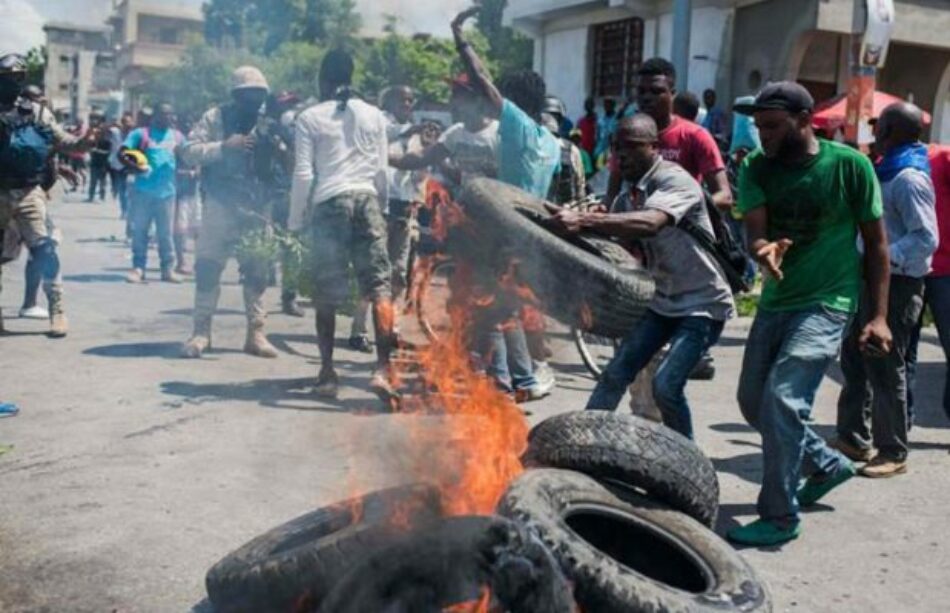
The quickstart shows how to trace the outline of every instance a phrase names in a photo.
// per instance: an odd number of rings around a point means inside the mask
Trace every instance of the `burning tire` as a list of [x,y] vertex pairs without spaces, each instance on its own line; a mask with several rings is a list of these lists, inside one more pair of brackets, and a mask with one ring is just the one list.
[[550,469],[528,470],[513,483],[499,505],[498,513],[534,527],[558,560],[574,585],[576,601],[583,610],[601,613],[625,613],[636,611],[747,612],[765,612],[772,610],[767,588],[734,549],[712,532],[688,516],[638,497],[635,505],[621,500],[605,487],[588,476],[569,471]]
[[210,569],[205,579],[209,599],[218,613],[247,613],[286,612],[311,604],[320,603],[353,563],[385,544],[403,528],[397,528],[389,522],[396,513],[418,522],[436,517],[440,511],[437,491],[430,486],[414,485],[387,489],[325,507],[299,517],[260,535],[225,557]]
[[618,496],[634,489],[645,490],[649,496],[689,515],[707,526],[714,527],[719,505],[719,486],[715,470],[711,462],[693,442],[667,427],[636,416],[604,411],[582,411],[556,415],[535,426],[530,433],[528,449],[524,459],[526,464],[579,471],[618,488]]
[[511,521],[497,517],[454,517],[440,520],[403,535],[390,546],[376,551],[351,569],[319,609],[320,613],[363,613],[381,611],[397,613],[441,613],[449,607],[486,598],[484,589],[489,588],[492,598],[503,606],[503,610],[512,613],[573,613],[574,607],[573,596],[556,560],[535,535]]
[[[558,319],[598,335],[614,338],[625,336],[632,329],[653,296],[654,284],[649,274],[635,266],[632,256],[622,254],[622,249],[607,246],[610,241],[597,242],[581,237],[563,238],[550,231],[550,216],[541,201],[516,188],[488,179],[476,179],[468,183],[459,200],[474,226],[467,240],[455,241],[460,254],[467,257],[493,258],[502,251],[518,257],[521,276],[539,298],[548,313]],[[631,263],[630,268],[614,266],[610,258],[621,258]],[[610,256],[601,253],[609,249]]]

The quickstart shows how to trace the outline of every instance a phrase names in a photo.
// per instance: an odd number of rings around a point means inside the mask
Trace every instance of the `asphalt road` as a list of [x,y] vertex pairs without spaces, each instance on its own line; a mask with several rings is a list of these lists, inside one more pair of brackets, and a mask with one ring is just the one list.
[[[0,458],[0,611],[136,612],[205,610],[203,578],[210,565],[244,541],[281,522],[353,492],[401,482],[407,429],[419,418],[382,414],[366,390],[371,357],[339,349],[345,392],[337,403],[320,403],[308,393],[317,365],[312,320],[272,315],[267,335],[282,350],[279,360],[262,360],[241,354],[244,321],[234,266],[228,271],[214,338],[216,350],[200,362],[176,359],[178,344],[188,336],[193,286],[152,283],[136,287],[123,282],[130,259],[114,204],[90,205],[67,201],[53,209],[65,236],[62,254],[71,331],[64,341],[45,338],[46,324],[14,318],[22,293],[22,262],[6,266],[1,304],[13,335],[0,339],[0,402],[16,402],[21,415],[0,420],[0,442],[14,447]],[[912,434],[910,473],[885,482],[854,479],[805,516],[803,537],[780,549],[742,551],[770,585],[778,611],[946,611],[950,597],[950,424],[938,406],[945,369],[933,330],[927,330],[921,348],[920,419]],[[731,323],[714,353],[719,371],[714,382],[693,382],[688,389],[700,445],[712,457],[721,477],[722,506],[719,532],[752,518],[760,473],[760,438],[744,424],[733,398],[748,320]],[[570,345],[560,341],[554,362],[560,385],[552,398],[530,405],[532,423],[554,413],[581,408],[592,386]],[[841,375],[836,372],[822,385],[815,410],[821,433],[829,434]],[[279,297],[272,291],[267,302],[276,310]]]

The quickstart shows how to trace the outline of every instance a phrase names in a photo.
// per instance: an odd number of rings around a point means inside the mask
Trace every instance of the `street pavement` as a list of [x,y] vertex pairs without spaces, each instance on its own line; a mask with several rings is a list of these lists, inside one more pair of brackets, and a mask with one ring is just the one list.
[[[53,212],[65,235],[61,250],[71,330],[66,340],[47,339],[45,323],[15,319],[22,293],[22,262],[5,266],[1,304],[11,336],[0,339],[0,401],[20,405],[20,415],[0,420],[0,443],[14,448],[0,457],[0,611],[132,612],[207,611],[203,580],[208,567],[246,540],[286,520],[362,490],[396,484],[406,479],[409,431],[428,419],[383,413],[366,390],[373,357],[338,348],[344,392],[338,402],[320,402],[309,393],[318,363],[311,310],[305,320],[279,315],[277,290],[269,292],[268,338],[282,351],[278,360],[264,360],[242,354],[244,321],[235,265],[229,267],[214,332],[214,351],[200,362],[177,359],[178,344],[189,335],[193,284],[164,285],[150,269],[150,283],[136,287],[123,281],[131,259],[113,203],[92,205],[61,197]],[[945,369],[933,329],[928,329],[921,347],[918,426],[913,429],[910,474],[889,480],[854,479],[805,515],[802,538],[780,549],[744,549],[743,554],[769,584],[778,611],[938,612],[950,603],[950,424],[938,406]],[[722,494],[719,533],[753,518],[761,470],[760,439],[744,422],[733,399],[749,319],[731,323],[713,353],[719,370],[713,382],[692,382],[687,391],[694,412],[698,442],[719,470]],[[553,397],[527,406],[532,424],[557,412],[581,409],[592,385],[569,342],[558,340],[554,362],[560,384]],[[821,434],[831,434],[841,377],[836,369],[820,388],[815,414]],[[344,339],[350,320],[341,317],[338,338]],[[154,250],[149,265],[157,269]]]

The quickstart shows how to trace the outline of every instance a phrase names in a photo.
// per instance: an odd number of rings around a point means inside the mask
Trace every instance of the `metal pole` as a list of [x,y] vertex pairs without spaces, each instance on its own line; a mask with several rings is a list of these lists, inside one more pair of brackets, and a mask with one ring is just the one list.
[[672,60],[677,72],[677,89],[684,92],[688,87],[689,52],[690,51],[692,0],[674,0],[673,7],[673,31]]

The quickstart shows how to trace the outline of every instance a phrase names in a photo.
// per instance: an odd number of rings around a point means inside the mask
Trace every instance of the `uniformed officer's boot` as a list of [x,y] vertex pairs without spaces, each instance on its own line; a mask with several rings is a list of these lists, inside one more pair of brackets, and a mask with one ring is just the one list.
[[213,315],[216,309],[220,292],[220,285],[210,291],[196,291],[194,314],[194,328],[192,336],[182,345],[181,354],[182,358],[200,358],[205,351],[211,347],[211,331]]
[[66,336],[68,332],[68,321],[63,310],[63,301],[61,292],[53,290],[47,292],[47,296],[49,305],[50,325],[49,337],[54,338],[62,338]]
[[266,317],[266,311],[263,306],[263,296],[264,290],[253,289],[244,284],[243,290],[247,320],[247,332],[244,352],[257,357],[270,358],[278,358],[278,351],[267,339],[264,333],[264,324]]

